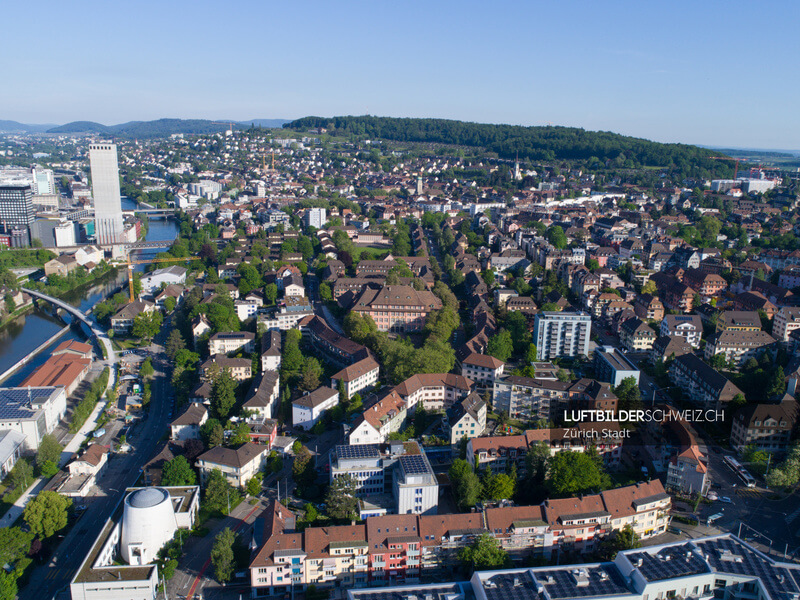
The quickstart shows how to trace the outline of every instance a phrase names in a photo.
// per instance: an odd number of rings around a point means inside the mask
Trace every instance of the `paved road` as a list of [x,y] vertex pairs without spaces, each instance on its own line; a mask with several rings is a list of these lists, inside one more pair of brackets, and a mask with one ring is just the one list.
[[428,250],[433,256],[438,263],[442,273],[441,278],[443,282],[449,285],[449,275],[445,272],[443,259],[438,246],[431,230],[427,229],[426,228],[425,233],[428,243]]
[[[35,570],[27,587],[19,593],[20,600],[48,600],[54,597],[69,598],[68,585],[106,521],[120,500],[122,490],[135,484],[139,476],[142,465],[151,458],[160,439],[166,430],[170,412],[171,383],[165,372],[166,358],[161,345],[153,345],[157,352],[155,361],[156,375],[152,383],[152,402],[147,417],[129,441],[134,449],[129,455],[112,455],[105,473],[98,483],[99,493],[86,503],[90,505],[54,553],[50,563],[39,567]],[[161,344],[166,338],[171,326],[165,324],[157,339]]]
[[[229,516],[211,523],[209,534],[202,539],[190,538],[184,547],[185,553],[179,562],[179,566],[174,576],[167,584],[169,598],[219,598],[226,597],[228,593],[233,592],[235,598],[238,592],[228,586],[224,588],[214,580],[213,567],[210,563],[210,552],[217,534],[227,527],[238,533],[249,543],[252,535],[253,524],[267,506],[267,498],[261,498],[254,506],[245,500],[235,508]],[[249,585],[244,594],[249,595]]]

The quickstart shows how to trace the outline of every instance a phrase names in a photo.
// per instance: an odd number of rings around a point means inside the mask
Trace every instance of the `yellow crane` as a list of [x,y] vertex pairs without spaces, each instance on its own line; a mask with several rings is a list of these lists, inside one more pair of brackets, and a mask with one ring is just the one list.
[[129,285],[130,302],[135,301],[134,286],[134,280],[133,273],[134,265],[145,264],[149,264],[161,262],[179,262],[184,261],[199,260],[198,256],[179,257],[181,258],[171,257],[156,258],[132,261],[130,258],[130,253],[128,253],[127,260],[128,281]]

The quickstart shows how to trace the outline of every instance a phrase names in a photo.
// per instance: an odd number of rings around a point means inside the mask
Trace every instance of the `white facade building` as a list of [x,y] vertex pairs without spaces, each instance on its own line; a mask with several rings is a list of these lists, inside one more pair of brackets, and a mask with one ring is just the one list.
[[0,388],[0,430],[9,430],[16,431],[26,436],[26,450],[36,451],[43,436],[52,432],[66,413],[66,393],[64,387],[32,387],[28,388]]
[[399,465],[393,474],[393,486],[397,507],[398,514],[437,514],[439,497],[439,491],[437,478],[423,450],[418,454],[405,454],[400,456],[398,460]]
[[503,374],[505,363],[492,356],[478,353],[472,353],[463,360],[461,364],[461,375],[470,379],[480,387],[492,387],[496,379],[500,378]]
[[252,352],[254,348],[255,333],[250,332],[221,332],[215,334],[209,338],[209,354],[213,356],[217,354],[227,354],[241,349],[245,352]]
[[796,307],[781,307],[779,311],[774,316],[773,335],[777,340],[788,343],[791,332],[800,328],[800,308]]
[[53,231],[55,242],[57,247],[70,247],[76,245],[75,223],[71,221],[65,221],[56,226]]
[[307,227],[313,227],[320,230],[327,222],[327,212],[325,208],[309,208],[305,215],[305,223]]
[[121,243],[124,237],[124,229],[119,180],[119,174],[116,145],[109,143],[102,143],[89,145],[89,154],[91,169],[93,198],[95,211],[96,231],[96,240],[102,245]]
[[303,396],[292,402],[292,424],[296,427],[300,427],[307,430],[311,429],[325,412],[338,404],[338,392],[331,388],[323,386],[312,392]]
[[535,318],[535,322],[533,338],[538,350],[539,360],[548,360],[559,357],[587,356],[589,351],[591,323],[591,315],[581,312],[564,312],[549,311],[538,313]]
[[[200,490],[198,486],[129,488],[125,499],[106,522],[93,546],[78,569],[70,584],[71,600],[155,600],[158,594],[158,567],[155,560],[160,549],[173,538],[178,529],[189,530],[194,526],[199,509]],[[119,563],[120,556],[127,564]]]
[[338,386],[340,381],[344,384],[345,393],[348,399],[363,390],[371,388],[377,383],[379,374],[379,365],[373,358],[369,357],[348,366],[335,374],[331,378],[331,387],[338,390]]

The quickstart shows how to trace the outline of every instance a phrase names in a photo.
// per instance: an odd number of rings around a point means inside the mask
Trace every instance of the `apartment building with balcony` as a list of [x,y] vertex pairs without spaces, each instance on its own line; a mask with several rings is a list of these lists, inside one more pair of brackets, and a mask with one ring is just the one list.
[[627,350],[631,352],[642,352],[651,350],[656,338],[656,332],[646,323],[639,318],[633,318],[625,320],[621,325],[619,332],[621,344]]
[[715,598],[730,600],[751,600],[755,598],[790,598],[796,591],[797,568],[795,564],[774,559],[731,534],[679,541],[618,552],[613,562],[580,562],[571,565],[563,556],[557,565],[505,569],[475,572],[469,582],[457,581],[454,576],[438,577],[435,583],[366,590],[348,589],[346,600],[433,600],[558,600],[611,598],[615,600],[659,600],[677,598],[708,600]]
[[693,354],[685,354],[675,359],[670,366],[668,373],[671,383],[675,386],[679,387],[691,402],[706,409],[721,410],[738,394],[743,393],[740,389],[721,374]]
[[715,333],[708,339],[705,348],[705,357],[707,361],[713,357],[720,354],[724,356],[726,362],[740,369],[749,358],[756,358],[765,352],[774,352],[777,341],[768,333],[761,330],[736,330],[726,329]]
[[560,357],[588,356],[591,327],[591,317],[588,313],[576,312],[565,312],[545,311],[537,314],[535,320],[533,338],[537,348],[540,360],[549,360]]
[[737,411],[733,418],[730,438],[731,444],[737,451],[741,452],[748,446],[753,445],[760,450],[772,453],[781,453],[788,450],[798,418],[798,405],[796,401],[787,397],[784,401],[778,404],[759,404],[747,406]]
[[571,395],[569,390],[571,386],[569,382],[565,382],[525,377],[513,375],[508,375],[495,381],[493,389],[494,410],[504,411],[512,418],[516,419],[531,420],[539,419],[552,420],[559,410],[567,406]]
[[666,315],[660,326],[660,336],[675,336],[682,337],[694,348],[699,348],[703,329],[702,322],[699,315]]
[[398,385],[394,389],[406,403],[407,409],[412,410],[419,404],[427,410],[447,410],[455,403],[465,398],[475,388],[472,380],[463,376],[450,373],[429,373],[414,375]]
[[782,307],[774,314],[773,329],[772,335],[778,340],[782,342],[788,342],[790,334],[794,331],[800,328],[800,307]]
[[[405,514],[368,517],[364,525],[309,527],[298,533],[294,514],[274,500],[256,524],[261,540],[250,563],[252,598],[281,596],[292,591],[302,591],[312,584],[319,588],[345,587],[352,599],[359,588],[382,586],[393,594],[386,600],[405,600],[391,586],[411,584],[415,598],[424,594],[428,586],[420,584],[422,577],[443,577],[457,565],[458,551],[471,543],[481,534],[489,534],[517,561],[535,558],[550,559],[568,552],[593,553],[605,538],[629,524],[645,539],[666,531],[670,500],[658,480],[581,497],[550,500],[538,506],[493,508],[466,514],[434,515]],[[535,594],[520,590],[523,595],[511,598],[540,598]],[[382,594],[381,590],[369,589],[371,596]],[[580,596],[556,596],[558,600]],[[614,586],[624,579],[617,577]],[[606,588],[612,582],[606,577]],[[551,571],[557,567],[542,567]]]

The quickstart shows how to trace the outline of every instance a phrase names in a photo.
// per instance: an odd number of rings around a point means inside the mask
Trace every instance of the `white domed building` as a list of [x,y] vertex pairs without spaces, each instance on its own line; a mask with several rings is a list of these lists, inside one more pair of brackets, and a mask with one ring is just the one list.
[[163,487],[140,488],[130,493],[124,500],[121,547],[121,557],[128,565],[143,565],[152,562],[156,557],[158,552],[174,535],[178,528],[169,492]]
[[199,509],[200,486],[176,486],[172,487],[157,487],[129,488],[112,515],[105,524],[99,536],[78,570],[70,586],[71,600],[153,600],[157,597],[158,570],[155,562],[161,549],[173,538],[179,529],[190,530],[194,525]]

